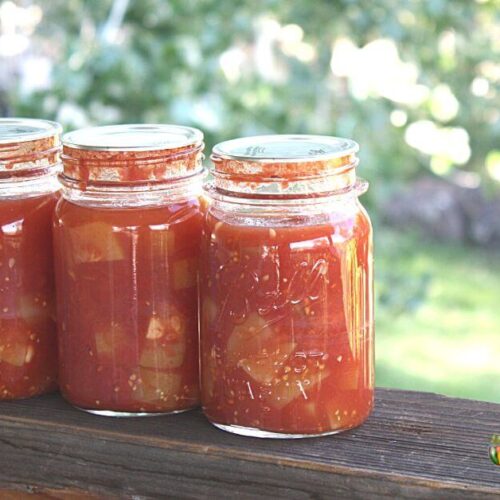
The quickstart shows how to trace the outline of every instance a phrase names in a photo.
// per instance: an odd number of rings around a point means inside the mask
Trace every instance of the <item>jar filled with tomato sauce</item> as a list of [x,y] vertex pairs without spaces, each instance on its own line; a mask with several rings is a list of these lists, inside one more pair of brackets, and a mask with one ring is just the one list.
[[337,433],[359,425],[368,417],[373,405],[374,370],[373,365],[372,232],[370,220],[357,198],[368,189],[366,182],[356,178],[358,144],[350,140],[332,137],[299,135],[295,136],[276,135],[237,139],[215,145],[212,156],[214,181],[205,188],[210,201],[204,222],[200,283],[201,325],[201,388],[203,409],[210,422],[228,432],[259,437],[294,438]]
[[0,119],[0,400],[26,398],[56,390],[57,368],[57,353],[51,221],[59,190],[57,174],[60,168],[60,125],[54,122],[32,119]]
[[197,129],[171,125],[117,125],[78,130],[63,136],[63,172],[60,178],[64,192],[55,212],[54,231],[58,310],[60,388],[64,397],[75,406],[92,413],[113,416],[136,416],[177,412],[196,407],[199,403],[198,364],[198,264],[202,218],[200,200],[203,171],[202,164],[203,134]]

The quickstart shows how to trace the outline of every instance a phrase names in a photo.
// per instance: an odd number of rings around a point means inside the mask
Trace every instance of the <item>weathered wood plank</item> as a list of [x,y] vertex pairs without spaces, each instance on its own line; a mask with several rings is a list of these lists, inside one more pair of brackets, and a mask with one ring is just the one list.
[[142,419],[116,419],[92,416],[73,409],[56,395],[29,400],[0,404],[0,490],[39,494],[43,498],[80,498],[84,495],[113,496],[212,498],[320,498],[324,497],[401,498],[471,498],[500,497],[500,469],[489,461],[487,450],[490,435],[500,432],[500,405],[449,398],[432,394],[379,389],[375,411],[365,426],[336,436],[317,439],[280,441],[262,440],[233,436],[218,430],[207,423],[199,411],[173,416]]

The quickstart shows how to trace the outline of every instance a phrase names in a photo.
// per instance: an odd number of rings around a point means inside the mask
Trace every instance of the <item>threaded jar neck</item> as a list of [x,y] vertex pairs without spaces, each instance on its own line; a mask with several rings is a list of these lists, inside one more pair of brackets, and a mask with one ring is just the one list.
[[64,169],[60,179],[64,185],[85,190],[89,188],[107,190],[133,188],[167,183],[195,177],[203,171],[202,163],[203,135],[198,129],[173,125],[115,125],[78,130],[63,136],[63,152],[62,157]]
[[344,193],[353,190],[357,184],[356,173],[358,145],[354,141],[328,136],[298,135],[270,135],[244,138],[223,142],[214,147],[211,157],[213,163],[214,189],[221,193],[246,198],[273,199],[284,199],[309,198]]
[[19,118],[0,119],[0,183],[19,182],[26,180],[39,178],[57,173],[60,167],[59,159],[61,147],[60,142],[61,126],[57,123],[44,120]]

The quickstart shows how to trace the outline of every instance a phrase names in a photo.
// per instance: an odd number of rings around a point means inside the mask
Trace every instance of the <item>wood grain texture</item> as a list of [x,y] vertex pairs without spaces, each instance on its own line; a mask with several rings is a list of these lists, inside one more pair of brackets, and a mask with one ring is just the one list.
[[374,412],[366,424],[359,428],[336,436],[302,440],[273,441],[233,436],[211,427],[198,410],[173,416],[137,419],[118,419],[92,416],[72,408],[57,395],[0,404],[0,498],[39,497],[50,499],[95,497],[166,498],[338,498],[500,498],[500,467],[493,465],[488,458],[488,444],[492,433],[500,433],[500,405],[444,397],[432,394],[378,389]]

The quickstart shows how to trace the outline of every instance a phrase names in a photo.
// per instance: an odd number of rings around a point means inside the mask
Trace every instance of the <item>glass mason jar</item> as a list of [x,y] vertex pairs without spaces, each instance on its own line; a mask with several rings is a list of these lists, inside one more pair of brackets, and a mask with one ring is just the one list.
[[24,398],[46,393],[56,389],[57,369],[57,355],[51,221],[59,190],[57,175],[59,169],[60,139],[61,128],[59,124],[48,121],[32,119],[0,119],[0,400]]
[[135,416],[179,412],[199,405],[198,362],[198,261],[202,219],[200,200],[203,171],[202,164],[203,135],[199,130],[173,125],[118,125],[79,130],[63,135],[63,172],[60,177],[63,196],[56,208],[54,227],[58,312],[60,389],[64,397],[75,406],[92,413],[113,416]]
[[372,409],[374,380],[373,352],[372,231],[370,220],[357,198],[367,190],[367,183],[356,178],[358,144],[350,140],[320,136],[283,136],[277,135],[238,139],[217,144],[212,153],[214,182],[207,185],[206,190],[210,202],[204,222],[200,278],[201,330],[201,381],[202,407],[209,420],[218,427],[229,432],[259,437],[294,438],[337,433],[361,424]]

